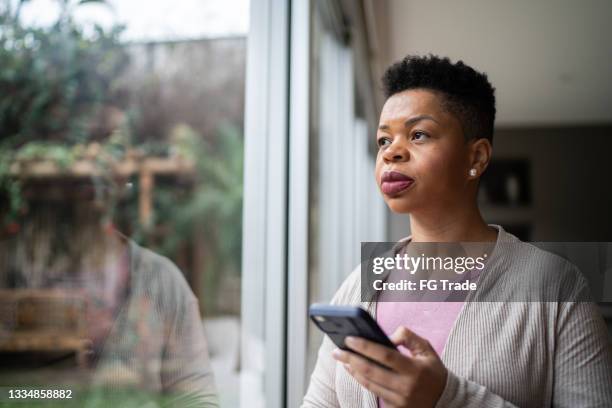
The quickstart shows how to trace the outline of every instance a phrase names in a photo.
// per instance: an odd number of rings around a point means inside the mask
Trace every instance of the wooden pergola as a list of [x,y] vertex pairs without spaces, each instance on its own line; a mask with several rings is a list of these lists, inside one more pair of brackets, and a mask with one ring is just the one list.
[[[143,225],[149,225],[153,214],[153,194],[157,176],[195,177],[195,166],[193,162],[179,157],[175,158],[141,157],[133,154],[127,156],[125,160],[111,164],[110,173],[111,177],[118,179],[129,179],[137,174],[140,186],[138,199],[139,205],[139,222]],[[28,180],[50,180],[66,178],[81,178],[85,179],[100,176],[107,176],[108,169],[99,168],[92,159],[82,159],[77,161],[68,168],[63,168],[53,161],[49,160],[21,161],[12,164],[10,174],[16,178]]]

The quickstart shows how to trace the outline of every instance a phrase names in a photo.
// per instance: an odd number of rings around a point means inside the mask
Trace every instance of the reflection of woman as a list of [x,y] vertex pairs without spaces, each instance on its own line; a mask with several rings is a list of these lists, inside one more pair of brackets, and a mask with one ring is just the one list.
[[[4,286],[13,289],[29,289],[50,290],[82,297],[87,305],[79,317],[85,324],[83,336],[92,346],[88,361],[89,369],[75,375],[78,387],[87,391],[76,396],[84,399],[83,406],[106,406],[115,400],[119,406],[130,403],[126,399],[134,395],[151,399],[165,406],[217,407],[218,402],[197,300],[180,271],[170,260],[141,247],[115,231],[102,221],[107,207],[96,203],[87,193],[73,201],[50,202],[44,199],[31,200],[21,231],[10,239],[0,242],[0,275]],[[40,361],[40,368],[61,370],[65,365],[51,366],[49,361]],[[57,331],[64,330],[54,326],[53,311],[49,311],[48,326]],[[88,191],[89,185],[77,190]],[[71,375],[65,371],[57,375]]]
[[[486,77],[461,62],[454,64],[447,59],[431,57],[409,57],[389,68],[384,77],[384,86],[388,98],[382,110],[377,138],[379,152],[377,157],[376,178],[386,202],[393,212],[410,214],[412,235],[406,241],[408,248],[411,242],[460,242],[473,241],[495,243],[495,248],[479,277],[478,292],[496,293],[497,298],[482,296],[488,302],[407,303],[362,302],[360,298],[360,273],[357,269],[345,281],[333,299],[333,303],[361,305],[369,310],[402,351],[389,351],[362,339],[347,340],[347,346],[391,368],[386,370],[352,353],[338,350],[328,338],[324,338],[303,407],[444,407],[596,407],[612,406],[612,358],[605,325],[594,304],[580,301],[588,291],[585,282],[573,268],[559,258],[520,241],[500,227],[486,224],[480,214],[476,201],[478,181],[490,161],[495,108],[494,91]],[[512,302],[508,294],[521,285],[521,280],[531,280],[537,290],[562,292],[563,302]],[[541,283],[544,270],[556,272],[551,282]],[[507,292],[495,290],[500,287],[509,288]]]

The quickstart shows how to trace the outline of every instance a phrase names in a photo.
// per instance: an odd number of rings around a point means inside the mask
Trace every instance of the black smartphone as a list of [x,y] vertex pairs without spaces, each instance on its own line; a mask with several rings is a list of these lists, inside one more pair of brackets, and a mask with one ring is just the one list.
[[360,337],[377,343],[386,347],[396,349],[396,347],[387,336],[369,313],[360,307],[352,306],[342,306],[322,304],[312,304],[309,309],[309,316],[318,328],[328,335],[331,339],[339,348],[353,352],[345,344],[344,340],[348,336]]

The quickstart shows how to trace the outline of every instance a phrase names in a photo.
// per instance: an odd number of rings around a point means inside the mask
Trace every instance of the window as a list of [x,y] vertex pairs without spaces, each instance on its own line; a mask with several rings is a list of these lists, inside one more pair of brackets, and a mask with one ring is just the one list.
[[[213,379],[222,406],[239,406],[240,373],[241,272],[244,147],[244,105],[249,5],[247,0],[196,2],[95,1],[91,2],[36,0],[27,2],[6,0],[0,3],[0,128],[0,266],[1,384],[17,387],[59,387],[72,390],[80,402],[119,400],[123,406],[130,403],[185,398],[181,389],[192,389],[203,402],[214,399]],[[116,393],[101,391],[111,386]]]

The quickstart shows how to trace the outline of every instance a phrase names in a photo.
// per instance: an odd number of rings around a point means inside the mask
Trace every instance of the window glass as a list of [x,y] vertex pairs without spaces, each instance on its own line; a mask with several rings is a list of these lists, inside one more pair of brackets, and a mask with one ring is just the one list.
[[[368,82],[368,78],[356,79],[356,42],[344,42],[337,27],[332,27],[329,8],[321,8],[322,2],[313,2],[311,41],[311,104],[309,185],[309,258],[308,263],[309,303],[322,302],[328,303],[344,280],[360,263],[360,242],[385,240],[386,208],[375,183],[374,172],[373,135],[371,131],[373,124],[367,122],[363,106],[366,100],[356,85],[358,81]],[[307,371],[312,372],[323,334],[311,323],[308,329]]]
[[[149,401],[176,406],[192,398],[225,406],[238,406],[240,328],[244,87],[249,8],[248,0],[157,2],[144,1],[0,0],[0,267],[0,385],[14,389],[52,389],[71,391],[73,406],[108,406],[112,402],[143,404]],[[21,405],[3,391],[2,403]]]

